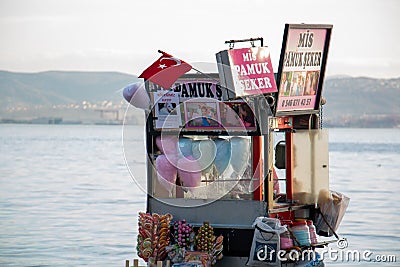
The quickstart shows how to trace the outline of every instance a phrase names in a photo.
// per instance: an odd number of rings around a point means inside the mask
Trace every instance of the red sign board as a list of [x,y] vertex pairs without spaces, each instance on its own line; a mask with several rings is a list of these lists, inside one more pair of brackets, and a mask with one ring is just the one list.
[[276,84],[268,47],[253,47],[249,48],[245,48],[225,50],[218,53],[217,56],[217,62],[225,66],[219,66],[219,70],[221,81],[225,87],[234,91],[236,96],[254,95],[277,92],[277,88]]

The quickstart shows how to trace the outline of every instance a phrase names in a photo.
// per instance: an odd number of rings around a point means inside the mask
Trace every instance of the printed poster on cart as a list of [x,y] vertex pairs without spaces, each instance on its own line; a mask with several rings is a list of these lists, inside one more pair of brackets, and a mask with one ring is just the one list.
[[158,128],[178,128],[182,125],[181,117],[181,113],[179,103],[179,94],[171,91],[160,90],[153,93],[154,101],[154,106],[156,118],[155,127]]

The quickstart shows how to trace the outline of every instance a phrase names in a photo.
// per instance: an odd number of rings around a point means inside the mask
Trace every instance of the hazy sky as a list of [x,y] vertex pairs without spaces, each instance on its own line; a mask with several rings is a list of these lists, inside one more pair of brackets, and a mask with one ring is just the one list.
[[0,70],[31,72],[52,70],[115,71],[138,75],[159,56],[156,50],[161,49],[190,63],[203,62],[215,62],[215,53],[226,48],[224,40],[263,37],[265,45],[270,47],[274,70],[277,70],[284,28],[285,23],[304,23],[333,24],[333,30],[327,68],[327,75],[347,74],[353,76],[366,76],[383,78],[400,77],[400,0],[327,0],[272,0],[208,0],[204,1],[122,0],[0,0]]

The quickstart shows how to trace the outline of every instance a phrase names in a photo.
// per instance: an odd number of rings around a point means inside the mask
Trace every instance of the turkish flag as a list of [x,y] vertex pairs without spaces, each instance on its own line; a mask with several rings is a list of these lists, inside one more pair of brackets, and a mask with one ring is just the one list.
[[192,69],[192,66],[184,61],[176,58],[162,51],[158,51],[163,54],[163,55],[150,66],[145,70],[143,72],[138,78],[143,78],[149,80],[154,83],[159,85],[165,89],[170,88],[175,81],[181,76],[185,73]]

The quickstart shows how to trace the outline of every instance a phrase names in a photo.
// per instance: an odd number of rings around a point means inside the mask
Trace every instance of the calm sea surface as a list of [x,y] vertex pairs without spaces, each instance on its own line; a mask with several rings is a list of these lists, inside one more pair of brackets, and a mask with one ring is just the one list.
[[[145,210],[145,195],[134,182],[125,163],[122,140],[122,126],[46,125],[8,125],[2,124],[0,131],[0,266],[124,266],[124,261],[136,257],[137,212]],[[351,198],[350,205],[338,231],[340,235],[347,238],[351,250],[369,250],[375,255],[396,255],[397,263],[336,262],[330,264],[338,266],[354,265],[365,266],[400,266],[400,129],[330,129],[330,173],[331,189],[344,193]],[[143,126],[129,126],[129,146],[135,155],[129,157],[131,170],[138,177],[144,177],[145,159],[143,136]]]

